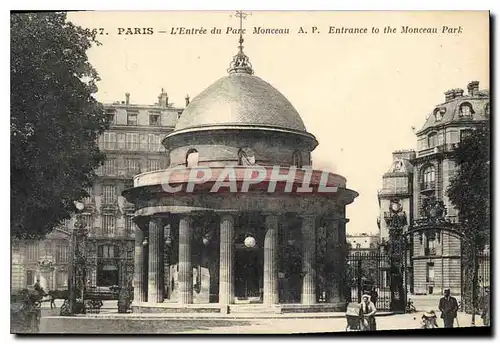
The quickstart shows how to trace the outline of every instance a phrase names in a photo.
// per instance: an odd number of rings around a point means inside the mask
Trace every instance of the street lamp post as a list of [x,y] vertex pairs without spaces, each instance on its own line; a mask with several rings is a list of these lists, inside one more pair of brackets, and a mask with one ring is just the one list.
[[403,228],[408,224],[406,214],[403,210],[402,205],[399,200],[395,199],[391,201],[389,212],[384,218],[389,229],[389,240],[388,244],[390,261],[390,266],[389,270],[390,278],[391,302],[391,310],[396,311],[404,311],[406,304],[406,285],[405,287],[406,274],[404,270],[406,265],[406,251],[407,247]]
[[[82,218],[82,212],[85,206],[80,202],[74,202],[77,211],[76,222],[71,235],[71,244],[70,267],[68,274],[68,289],[69,313],[73,315],[77,312],[76,303],[77,297],[79,296],[83,304],[84,300],[85,278],[86,273],[85,268],[85,239],[87,236],[87,229],[85,228],[85,224]],[[79,287],[80,295],[77,295],[77,287]]]

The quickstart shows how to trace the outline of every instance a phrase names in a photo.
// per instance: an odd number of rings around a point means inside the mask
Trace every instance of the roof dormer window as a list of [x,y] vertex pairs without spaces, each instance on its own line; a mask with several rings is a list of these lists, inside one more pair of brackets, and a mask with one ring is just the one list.
[[459,113],[459,117],[471,118],[474,113],[472,106],[470,103],[464,103],[460,105]]
[[434,116],[436,121],[441,121],[445,112],[446,112],[446,108],[436,108],[434,111]]

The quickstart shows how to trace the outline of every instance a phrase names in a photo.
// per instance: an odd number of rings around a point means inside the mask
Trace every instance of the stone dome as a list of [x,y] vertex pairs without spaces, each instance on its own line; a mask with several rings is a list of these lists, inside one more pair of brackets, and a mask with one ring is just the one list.
[[259,129],[266,128],[306,133],[306,128],[299,114],[290,102],[274,87],[260,78],[248,73],[231,73],[215,82],[192,100],[186,108],[179,119],[174,132],[205,130],[211,127],[246,128],[252,128]]

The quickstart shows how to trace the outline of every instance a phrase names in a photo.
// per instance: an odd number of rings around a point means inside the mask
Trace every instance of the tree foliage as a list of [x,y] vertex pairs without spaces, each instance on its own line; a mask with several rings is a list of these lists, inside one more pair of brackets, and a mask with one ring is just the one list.
[[105,159],[97,145],[97,138],[108,126],[103,107],[92,96],[97,90],[98,74],[88,61],[86,51],[96,42],[94,34],[67,21],[65,13],[11,13],[11,236],[18,238],[42,238],[64,219],[69,218],[75,209],[73,201],[88,196],[84,188],[91,185],[96,176],[94,171]]
[[462,140],[455,151],[453,159],[457,165],[456,171],[447,190],[447,194],[452,204],[459,211],[458,215],[459,221],[458,228],[468,243],[473,243],[472,247],[478,252],[484,249],[485,244],[489,242],[490,232],[490,125],[489,121],[479,125],[476,129],[472,131],[471,135]]

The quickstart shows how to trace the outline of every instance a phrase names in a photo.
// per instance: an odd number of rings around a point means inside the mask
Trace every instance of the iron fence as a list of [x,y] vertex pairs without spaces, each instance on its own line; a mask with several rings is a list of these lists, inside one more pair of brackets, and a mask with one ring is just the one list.
[[375,305],[378,310],[391,310],[391,301],[390,274],[391,262],[390,257],[387,253],[378,251],[376,252],[360,252],[350,251],[347,255],[345,281],[345,289],[346,302],[361,302],[362,295],[366,294],[370,295]]

